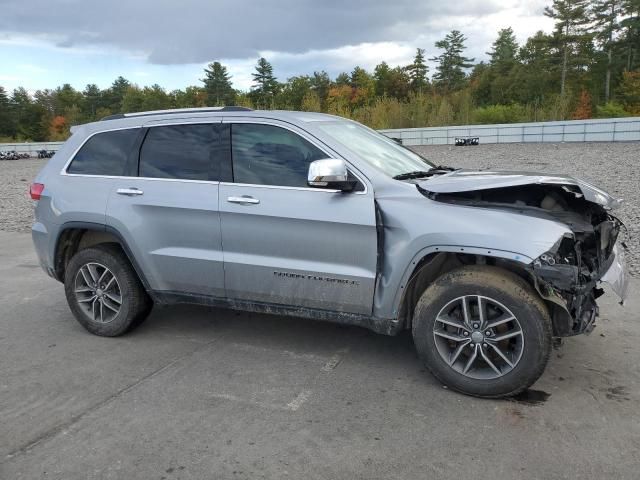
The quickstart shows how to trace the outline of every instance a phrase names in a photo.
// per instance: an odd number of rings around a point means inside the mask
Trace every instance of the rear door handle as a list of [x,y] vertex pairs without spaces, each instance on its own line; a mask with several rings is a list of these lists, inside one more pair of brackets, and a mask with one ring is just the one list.
[[250,196],[231,196],[227,198],[227,201],[231,203],[246,204],[259,204],[260,200]]
[[137,188],[133,187],[129,188],[120,188],[116,190],[116,193],[122,195],[130,196],[134,196],[143,195],[143,191]]

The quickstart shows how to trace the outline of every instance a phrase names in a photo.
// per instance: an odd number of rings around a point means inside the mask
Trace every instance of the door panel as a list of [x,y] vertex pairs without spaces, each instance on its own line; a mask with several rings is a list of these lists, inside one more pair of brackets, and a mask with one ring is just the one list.
[[[224,297],[224,278],[218,197],[219,185],[215,182],[208,182],[131,178],[119,180],[111,193],[107,209],[107,224],[117,229],[125,238],[134,256],[145,273],[152,289]],[[143,194],[119,194],[118,190],[136,189]]]
[[[362,194],[333,192],[311,189],[220,183],[220,209],[225,268],[225,286],[228,297],[254,301],[365,314],[370,314],[375,283],[377,255],[377,240],[374,202],[371,192]],[[238,203],[234,197],[251,197],[252,203]]]

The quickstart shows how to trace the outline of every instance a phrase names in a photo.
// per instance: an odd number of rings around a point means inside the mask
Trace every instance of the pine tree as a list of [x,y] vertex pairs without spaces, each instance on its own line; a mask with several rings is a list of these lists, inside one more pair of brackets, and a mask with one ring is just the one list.
[[427,87],[428,83],[427,75],[428,71],[428,66],[426,65],[424,56],[425,50],[417,47],[413,63],[407,66],[406,69],[409,75],[411,83],[411,88],[418,93],[422,93],[423,89]]
[[607,63],[604,88],[605,94],[605,103],[609,102],[610,96],[614,41],[616,34],[621,30],[620,17],[622,10],[622,0],[592,0],[591,8],[591,12],[595,37],[606,51],[607,57]]
[[474,59],[465,57],[462,54],[466,47],[465,46],[466,37],[460,32],[456,30],[452,30],[444,39],[435,43],[436,48],[444,50],[440,55],[430,60],[438,62],[434,78],[444,91],[451,91],[456,90],[462,87],[466,78],[465,70],[471,67]]
[[560,48],[562,52],[562,60],[560,94],[564,96],[568,67],[568,62],[570,50],[575,50],[576,44],[584,39],[585,25],[589,22],[587,6],[589,0],[553,0],[552,7],[545,7],[544,15],[555,20],[555,34],[560,44]]
[[623,12],[624,18],[621,22],[621,26],[625,31],[624,41],[626,49],[626,70],[631,71],[640,67],[640,59],[637,52],[640,48],[640,0],[623,0]]
[[14,135],[12,116],[11,116],[9,99],[5,90],[1,85],[0,88],[0,137],[9,137]]
[[326,111],[327,107],[327,99],[329,90],[331,86],[331,81],[328,74],[324,70],[319,72],[314,72],[311,82],[312,90],[317,94],[320,104],[320,111]]
[[499,30],[497,38],[492,45],[491,51],[486,53],[491,57],[490,65],[496,69],[498,74],[506,74],[517,62],[518,45],[512,27],[507,27],[509,28]]
[[201,80],[204,84],[204,88],[207,95],[207,105],[212,106],[217,106],[234,105],[236,93],[232,86],[231,77],[226,68],[218,61],[209,64],[204,70],[205,74],[205,78]]
[[260,108],[267,108],[273,105],[274,98],[278,90],[279,85],[273,73],[273,67],[265,58],[261,57],[258,61],[255,68],[256,72],[252,74],[254,81],[254,85],[251,93],[255,103]]

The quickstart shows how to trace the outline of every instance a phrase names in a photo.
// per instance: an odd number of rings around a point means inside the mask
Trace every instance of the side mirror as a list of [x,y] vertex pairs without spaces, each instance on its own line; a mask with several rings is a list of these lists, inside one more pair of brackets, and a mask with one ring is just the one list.
[[310,162],[308,173],[308,185],[312,187],[319,187],[349,191],[355,187],[356,181],[349,180],[346,163],[340,159],[322,159]]

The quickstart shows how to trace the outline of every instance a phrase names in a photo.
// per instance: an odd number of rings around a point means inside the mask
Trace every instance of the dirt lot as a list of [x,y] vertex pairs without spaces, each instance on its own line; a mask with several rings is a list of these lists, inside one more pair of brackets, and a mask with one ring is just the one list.
[[[628,306],[620,307],[611,293],[602,298],[599,325],[592,335],[568,339],[562,349],[555,351],[545,373],[528,394],[510,401],[479,400],[453,393],[436,382],[418,362],[410,336],[385,337],[360,329],[298,319],[192,307],[156,308],[141,328],[123,337],[108,339],[88,335],[69,313],[62,286],[41,272],[27,232],[32,206],[24,191],[43,161],[0,162],[0,231],[0,258],[0,480],[153,479],[438,479],[637,479],[640,465],[636,452],[640,451],[640,348],[640,279],[632,279]],[[598,164],[605,158],[627,158],[598,183],[635,202],[623,212],[631,228],[637,228],[638,174],[633,168],[639,145],[527,146],[525,147],[425,148],[436,162],[464,166],[529,168],[580,172],[586,178],[607,173],[602,167],[577,168],[567,158]]]

